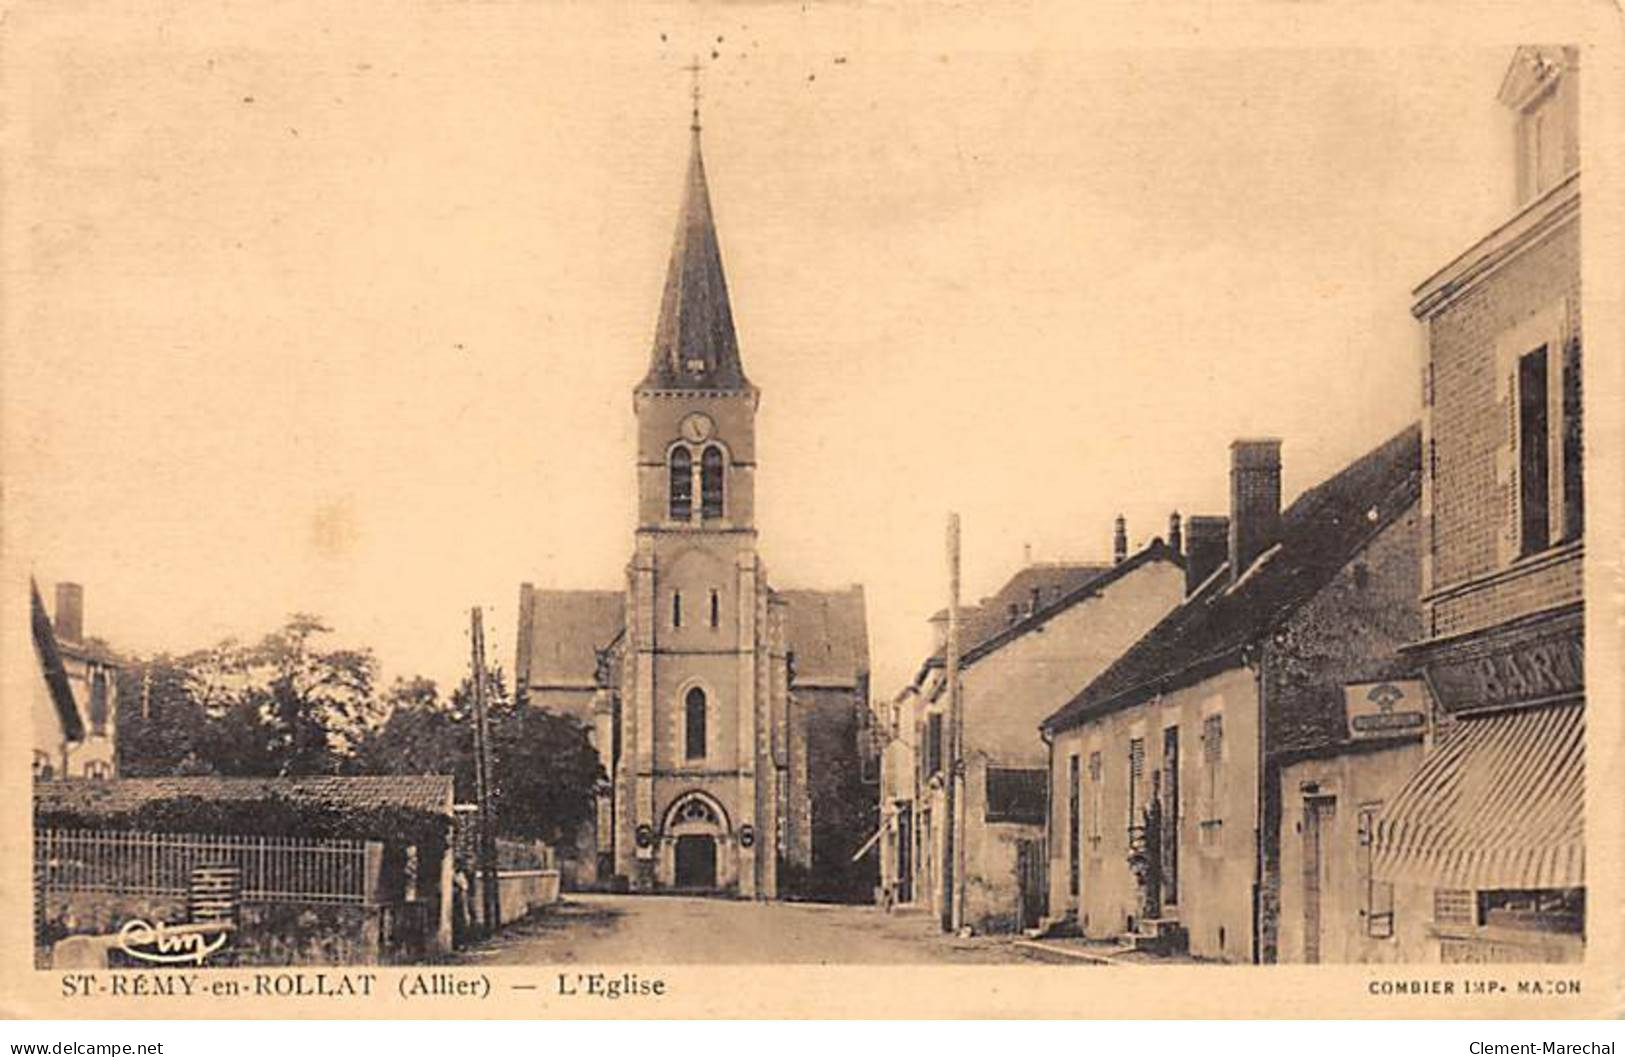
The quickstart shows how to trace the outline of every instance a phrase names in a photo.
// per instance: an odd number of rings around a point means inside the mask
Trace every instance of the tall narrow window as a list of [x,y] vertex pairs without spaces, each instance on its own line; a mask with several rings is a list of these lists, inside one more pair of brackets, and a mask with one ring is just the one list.
[[943,718],[941,713],[932,713],[927,717],[924,760],[926,769],[925,775],[926,779],[938,773],[942,769],[943,751]]
[[1564,540],[1579,539],[1583,534],[1583,469],[1581,362],[1580,344],[1577,340],[1569,343],[1564,359],[1562,376],[1563,532]]
[[718,589],[711,589],[709,595],[709,622],[711,627],[715,628],[720,626],[720,597]]
[[686,447],[678,446],[672,450],[669,461],[669,516],[673,521],[689,521],[692,514],[692,455]]
[[1077,754],[1069,756],[1068,787],[1068,889],[1071,896],[1076,897],[1080,890],[1080,849],[1082,825],[1080,795],[1080,760]]
[[1543,346],[1520,357],[1518,365],[1518,389],[1519,455],[1518,459],[1521,553],[1527,555],[1546,549],[1550,542],[1549,519],[1550,478],[1549,473],[1548,368],[1547,347]]
[[107,671],[101,668],[96,668],[91,672],[90,683],[89,715],[93,735],[106,736],[109,717],[109,679]]
[[681,592],[674,591],[672,597],[672,614],[671,619],[673,627],[681,627],[683,615],[682,610],[682,597]]
[[702,479],[701,484],[702,516],[708,518],[719,518],[723,516],[724,504],[724,460],[722,450],[713,444],[705,448],[702,457]]
[[701,760],[706,757],[707,717],[707,702],[705,693],[700,687],[693,687],[685,694],[685,757],[689,760]]

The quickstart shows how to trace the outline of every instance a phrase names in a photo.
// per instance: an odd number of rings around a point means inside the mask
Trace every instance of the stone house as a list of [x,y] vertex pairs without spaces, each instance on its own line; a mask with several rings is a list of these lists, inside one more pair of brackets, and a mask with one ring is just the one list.
[[1517,48],[1498,95],[1512,115],[1517,198],[1510,216],[1414,290],[1413,314],[1425,327],[1421,590],[1423,627],[1407,654],[1423,673],[1435,700],[1438,734],[1427,756],[1383,807],[1374,824],[1374,871],[1380,882],[1415,894],[1413,917],[1428,961],[1572,961],[1583,957],[1586,916],[1584,606],[1584,549],[1578,49],[1528,46]]
[[[965,766],[965,922],[983,932],[1035,926],[1047,911],[1050,855],[1046,844],[1045,811],[1050,792],[1045,747],[1036,735],[1037,723],[1177,604],[1185,582],[1181,556],[1159,538],[1131,556],[1120,523],[1115,563],[1036,565],[1023,569],[994,595],[962,613],[961,675]],[[940,646],[894,703],[892,745],[886,749],[883,810],[890,837],[882,853],[882,886],[892,902],[921,905],[944,917],[949,913],[950,845],[947,838],[948,701],[942,647],[946,634],[946,613],[933,617]]]
[[[1065,873],[1078,879],[1051,913],[1073,917],[1084,935],[1156,946],[1185,944],[1198,957],[1235,962],[1272,961],[1275,956],[1281,866],[1277,841],[1282,811],[1278,770],[1290,754],[1344,738],[1347,685],[1390,681],[1410,675],[1396,651],[1418,631],[1416,608],[1420,441],[1414,426],[1394,437],[1281,509],[1279,440],[1238,440],[1231,448],[1231,509],[1228,519],[1193,518],[1184,601],[1042,724],[1057,794],[1051,802],[1051,839],[1065,850]],[[1223,551],[1213,545],[1219,530],[1226,536]]]

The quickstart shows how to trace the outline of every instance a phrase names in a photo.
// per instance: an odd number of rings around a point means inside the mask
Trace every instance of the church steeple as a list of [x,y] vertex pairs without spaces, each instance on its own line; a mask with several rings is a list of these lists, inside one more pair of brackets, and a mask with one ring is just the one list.
[[697,104],[691,129],[691,151],[683,198],[656,329],[649,371],[640,387],[647,389],[733,391],[750,389],[741,364],[709,197],[701,149]]

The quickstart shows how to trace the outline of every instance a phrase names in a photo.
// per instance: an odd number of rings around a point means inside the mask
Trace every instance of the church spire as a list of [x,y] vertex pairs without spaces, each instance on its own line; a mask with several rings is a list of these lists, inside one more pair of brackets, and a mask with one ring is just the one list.
[[656,389],[738,390],[750,388],[741,364],[711,207],[701,150],[698,93],[696,83],[688,173],[654,339],[650,367],[641,387]]

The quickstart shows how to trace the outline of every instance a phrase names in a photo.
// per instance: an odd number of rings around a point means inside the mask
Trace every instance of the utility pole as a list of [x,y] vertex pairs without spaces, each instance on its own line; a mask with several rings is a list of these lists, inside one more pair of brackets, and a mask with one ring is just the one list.
[[947,549],[949,580],[948,622],[945,649],[945,689],[948,699],[948,762],[946,780],[947,847],[946,888],[948,911],[945,924],[950,932],[957,934],[964,928],[965,868],[965,803],[962,701],[960,671],[960,525],[957,513],[950,513],[947,528]]
[[471,639],[473,675],[475,762],[478,832],[477,862],[482,884],[482,917],[486,932],[493,932],[500,924],[500,904],[495,836],[495,821],[492,801],[494,777],[485,687],[486,670],[482,610],[476,606],[471,612]]

